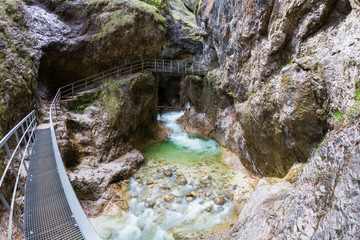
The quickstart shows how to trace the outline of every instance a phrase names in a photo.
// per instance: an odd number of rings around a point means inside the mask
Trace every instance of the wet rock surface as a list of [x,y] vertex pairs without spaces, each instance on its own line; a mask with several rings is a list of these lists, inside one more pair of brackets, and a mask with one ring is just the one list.
[[[356,239],[360,230],[359,215],[357,210],[360,197],[358,184],[360,177],[358,173],[360,166],[359,162],[360,156],[359,144],[360,140],[359,134],[360,124],[359,119],[351,119],[343,128],[328,135],[327,139],[300,173],[294,185],[284,182],[271,185],[265,180],[261,180],[242,211],[233,229],[226,234],[207,238],[211,239],[262,239],[275,237],[281,239],[322,239],[326,238],[341,239]],[[359,105],[357,105],[357,114],[360,114]]]
[[219,68],[210,73],[201,81],[189,79],[188,88],[190,103],[194,109],[187,112],[182,122],[184,127],[189,131],[213,137],[226,147],[239,154],[242,162],[248,169],[260,175],[283,177],[295,162],[306,162],[312,151],[333,125],[332,113],[338,111],[344,112],[351,104],[355,91],[355,80],[359,69],[348,62],[360,62],[355,52],[359,51],[357,33],[359,27],[358,6],[347,1],[319,1],[313,4],[305,2],[281,4],[277,1],[257,3],[250,1],[235,2],[210,0],[202,2],[198,9],[197,21],[204,38],[204,55],[208,63]]
[[[157,81],[151,73],[140,73],[119,81],[110,82],[101,92],[88,93],[78,99],[77,105],[83,106],[84,99],[91,99],[93,102],[86,102],[83,110],[75,110],[63,111],[62,116],[58,118],[55,127],[58,138],[58,142],[64,163],[68,169],[69,177],[79,198],[83,200],[98,200],[110,185],[129,178],[145,159],[140,151],[133,149],[143,146],[148,141],[157,138],[158,124],[156,119]],[[147,100],[142,100],[140,105],[135,103],[143,98]],[[149,129],[146,133],[143,129]]]
[[[227,229],[253,190],[250,179],[244,172],[245,168],[233,169],[229,166],[222,163],[222,158],[229,158],[229,153],[219,147],[214,140],[201,137],[189,136],[180,129],[175,118],[183,113],[164,113],[165,125],[174,132],[168,138],[147,146],[143,151],[146,161],[132,177],[128,185],[123,185],[123,192],[128,192],[128,197],[123,198],[128,200],[129,210],[121,212],[117,219],[112,218],[113,213],[104,211],[90,219],[102,238],[110,231],[113,236],[132,236],[173,239],[180,238],[192,238],[200,236],[205,233],[217,232],[217,228]],[[141,221],[147,221],[147,228],[142,230]],[[168,151],[175,145],[178,151]],[[120,220],[121,224],[113,225]]]
[[108,163],[99,163],[97,167],[95,168],[83,166],[78,167],[78,169],[68,173],[69,179],[78,197],[82,200],[98,200],[109,186],[110,184],[118,182],[129,178],[144,161],[144,158],[140,151],[134,150],[123,156]]

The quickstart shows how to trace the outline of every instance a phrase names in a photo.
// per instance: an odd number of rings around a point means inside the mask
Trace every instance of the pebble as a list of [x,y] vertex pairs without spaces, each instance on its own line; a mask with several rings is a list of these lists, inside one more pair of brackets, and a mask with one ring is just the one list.
[[188,196],[187,198],[186,196],[186,201],[190,202],[194,200],[194,198],[190,196]]
[[179,171],[180,172],[176,172],[175,175],[179,177],[179,176],[183,176],[183,174]]
[[180,196],[180,192],[179,191],[175,189],[175,190],[172,191],[172,194],[175,196],[179,197]]
[[186,196],[187,197],[191,197],[196,198],[197,196],[196,192],[192,191],[191,193],[187,193]]
[[138,197],[138,193],[136,192],[135,192],[131,194],[132,199],[133,198],[137,198]]
[[163,185],[162,188],[164,190],[169,190],[171,188],[169,186],[165,185]]
[[212,203],[210,206],[206,208],[207,213],[208,212],[211,212],[213,209],[214,205]]
[[168,202],[172,202],[173,201],[173,197],[169,194],[167,194],[164,196],[164,200]]
[[181,176],[176,179],[176,183],[181,184],[179,185],[183,185],[187,184],[187,179],[183,176]]
[[154,182],[150,180],[147,180],[146,183],[146,185],[150,185],[154,184]]
[[167,177],[171,177],[173,173],[172,172],[171,170],[165,170],[164,172],[163,170],[163,175]]
[[145,207],[149,208],[153,208],[155,206],[155,202],[150,200],[151,201],[147,201],[145,204]]
[[205,196],[205,192],[203,191],[199,191],[197,195],[199,197],[204,197]]
[[214,200],[215,204],[218,205],[224,205],[225,203],[225,199],[221,197],[216,197]]

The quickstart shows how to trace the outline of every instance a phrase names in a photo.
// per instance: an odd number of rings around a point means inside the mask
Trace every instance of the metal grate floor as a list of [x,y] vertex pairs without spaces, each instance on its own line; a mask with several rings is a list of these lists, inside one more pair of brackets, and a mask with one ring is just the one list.
[[83,235],[78,227],[69,207],[58,173],[51,141],[50,129],[37,130],[34,147],[31,155],[30,162],[26,184],[24,214],[24,231],[25,239],[42,239],[46,240],[51,239],[67,239],[71,240],[80,239],[84,239]]

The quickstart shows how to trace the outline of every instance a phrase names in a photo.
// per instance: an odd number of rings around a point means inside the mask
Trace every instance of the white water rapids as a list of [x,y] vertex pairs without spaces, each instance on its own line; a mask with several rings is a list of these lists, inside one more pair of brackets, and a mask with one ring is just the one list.
[[[128,193],[129,211],[123,211],[115,216],[104,213],[90,220],[102,239],[145,240],[179,239],[190,238],[210,233],[214,229],[224,224],[229,225],[232,218],[236,213],[236,206],[237,202],[233,200],[236,193],[239,199],[251,189],[244,174],[231,169],[220,162],[221,155],[221,148],[215,140],[201,137],[191,136],[183,131],[177,120],[184,112],[170,112],[159,116],[159,120],[165,122],[165,126],[173,131],[167,139],[152,144],[142,151],[147,161],[130,180],[129,184],[124,191]],[[187,183],[182,185],[175,181],[181,177],[186,177]],[[216,197],[224,200],[223,205],[216,205]],[[165,195],[171,195],[172,201],[164,200]],[[199,181],[205,178],[209,179],[206,185]],[[173,176],[164,176],[166,170],[171,172]],[[193,197],[189,198],[189,193],[193,193]]]

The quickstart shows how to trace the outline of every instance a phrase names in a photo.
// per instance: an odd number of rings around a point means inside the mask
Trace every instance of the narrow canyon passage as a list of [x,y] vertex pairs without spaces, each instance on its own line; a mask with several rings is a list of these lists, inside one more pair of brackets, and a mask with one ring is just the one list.
[[143,151],[146,161],[136,174],[132,176],[128,184],[123,189],[119,190],[119,195],[123,194],[127,196],[128,211],[118,212],[105,211],[100,215],[90,219],[102,239],[163,239],[192,238],[229,228],[236,218],[243,203],[247,201],[253,189],[246,174],[223,163],[226,151],[214,140],[194,135],[190,135],[183,131],[177,120],[184,112],[178,112],[167,112],[158,117],[172,133],[165,139],[149,145]]

